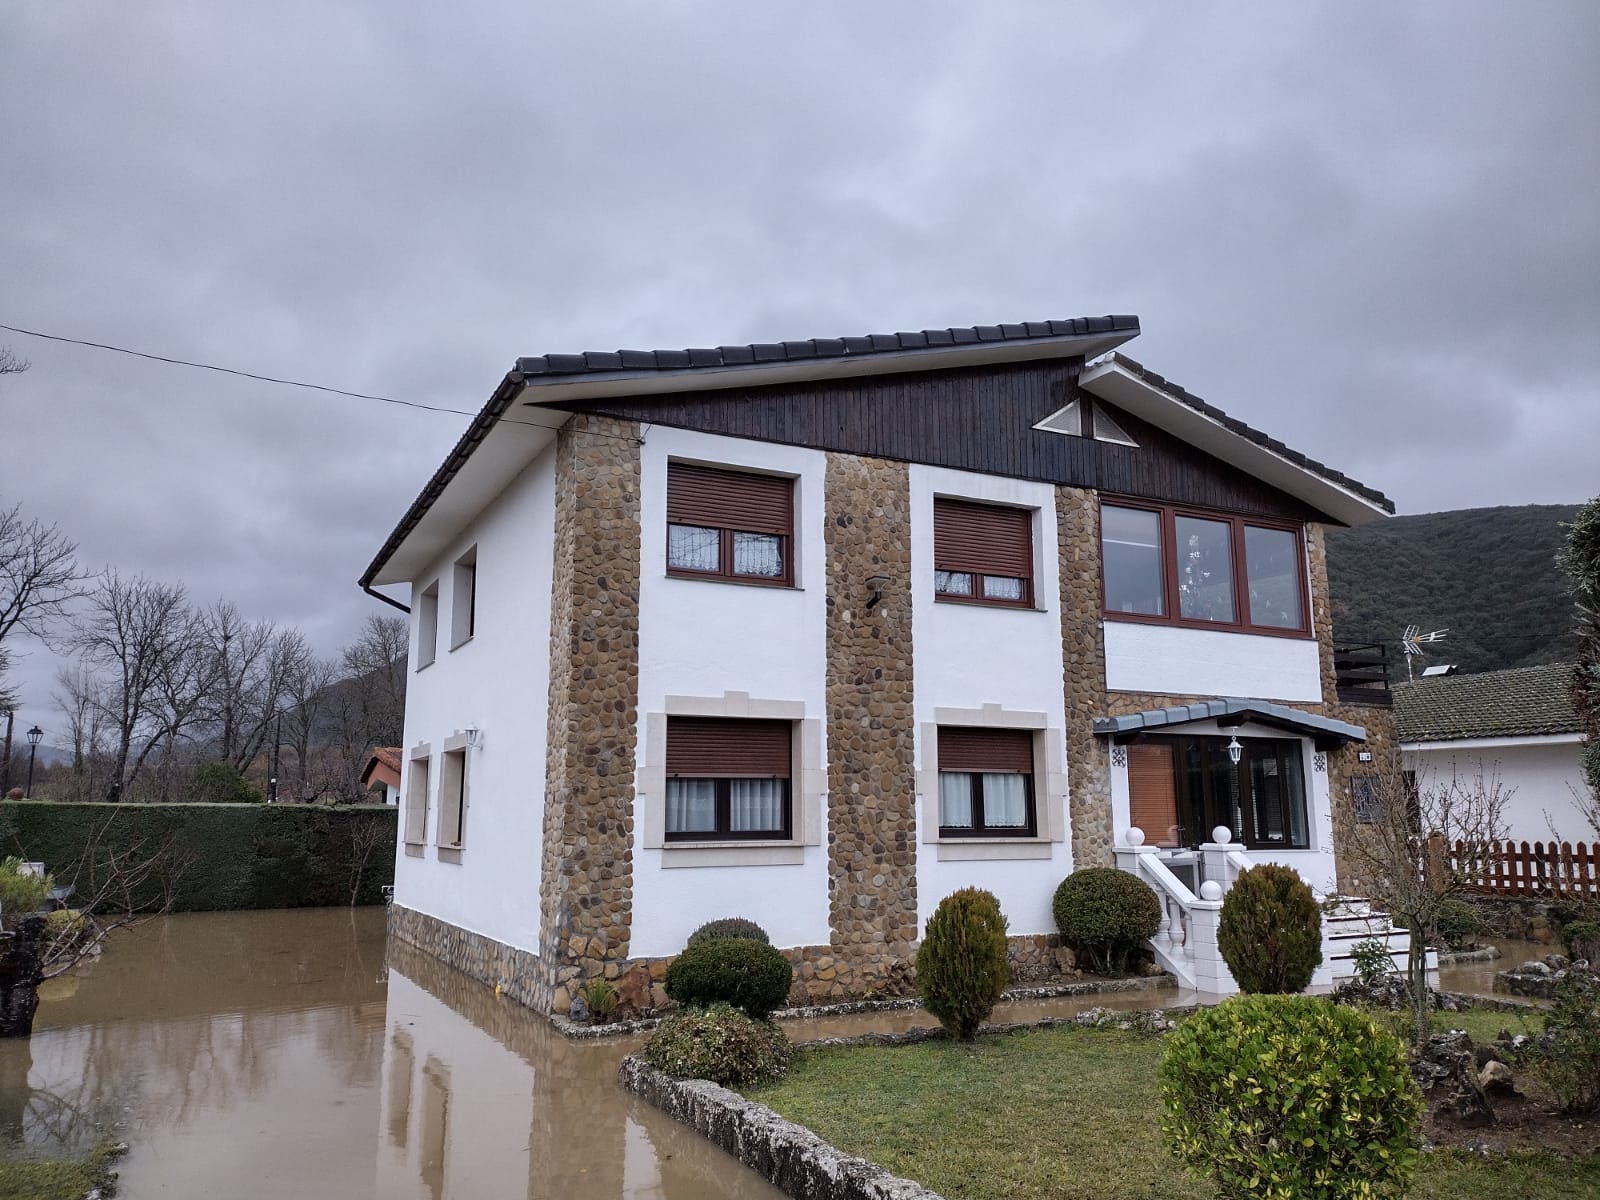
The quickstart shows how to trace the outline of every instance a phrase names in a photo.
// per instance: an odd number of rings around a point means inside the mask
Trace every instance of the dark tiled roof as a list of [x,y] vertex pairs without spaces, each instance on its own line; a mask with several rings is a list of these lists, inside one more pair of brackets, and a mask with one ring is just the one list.
[[1465,738],[1532,736],[1578,732],[1580,728],[1569,691],[1575,668],[1566,663],[1465,675],[1431,677],[1396,685],[1393,689],[1395,715],[1401,741],[1438,741]]
[[726,368],[790,361],[846,358],[1002,342],[1022,342],[1074,336],[1139,332],[1139,319],[1131,314],[1094,317],[822,339],[674,350],[626,350],[572,354],[550,354],[518,358],[515,370],[522,375],[538,377]]
[[1271,724],[1346,741],[1366,741],[1366,731],[1363,727],[1314,714],[1266,700],[1238,698],[1220,698],[1184,705],[1179,705],[1096,719],[1092,730],[1099,736],[1124,734],[1239,714],[1261,718]]
[[1183,388],[1118,352],[1114,355],[1116,362],[1148,383],[1197,411],[1215,420],[1234,433],[1281,456],[1288,461],[1370,500],[1392,514],[1395,510],[1395,503],[1378,490],[1370,488],[1338,471],[1287,446],[1283,443],[1233,417]]

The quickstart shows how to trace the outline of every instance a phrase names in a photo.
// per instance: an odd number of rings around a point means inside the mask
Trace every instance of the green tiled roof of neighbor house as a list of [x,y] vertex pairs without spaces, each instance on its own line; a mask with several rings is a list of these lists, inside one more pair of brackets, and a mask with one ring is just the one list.
[[1569,664],[1555,664],[1474,674],[1432,677],[1394,686],[1394,712],[1402,742],[1423,742],[1475,738],[1536,736],[1579,732],[1579,724],[1569,694],[1574,668]]

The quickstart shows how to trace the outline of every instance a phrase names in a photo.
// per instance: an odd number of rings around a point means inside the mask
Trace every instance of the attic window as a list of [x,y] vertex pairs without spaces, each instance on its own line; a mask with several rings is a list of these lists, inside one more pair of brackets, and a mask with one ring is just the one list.
[[1087,437],[1104,442],[1137,448],[1137,444],[1122,428],[1104,406],[1086,398],[1080,398],[1051,414],[1036,424],[1033,428],[1072,436]]

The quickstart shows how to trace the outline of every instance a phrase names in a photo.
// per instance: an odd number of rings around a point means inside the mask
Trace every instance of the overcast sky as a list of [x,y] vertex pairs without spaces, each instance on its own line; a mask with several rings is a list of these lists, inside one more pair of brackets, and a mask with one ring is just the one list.
[[[1135,312],[1146,330],[1126,351],[1209,401],[1396,498],[1401,512],[1589,498],[1600,482],[1600,3],[1056,4],[719,4],[56,3],[0,9],[0,323],[472,411],[522,353],[699,345]],[[467,420],[187,370],[0,332],[32,369],[0,381],[0,501],[61,526],[87,563],[184,581],[198,602],[226,595],[252,615],[295,624],[331,653],[379,606],[353,583]],[[16,667],[25,721],[60,727],[49,696],[55,659],[38,648]]]

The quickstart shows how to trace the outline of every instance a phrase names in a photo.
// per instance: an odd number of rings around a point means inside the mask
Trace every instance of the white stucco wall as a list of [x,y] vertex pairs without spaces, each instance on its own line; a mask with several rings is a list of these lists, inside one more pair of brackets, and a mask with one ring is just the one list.
[[[746,693],[752,701],[801,702],[805,718],[822,723],[825,761],[825,573],[823,519],[824,453],[663,427],[648,427],[641,455],[641,542],[639,708],[640,785],[648,771],[648,719],[667,710],[667,697],[720,698],[731,692]],[[677,954],[694,928],[718,917],[741,916],[759,922],[778,946],[826,944],[829,939],[826,841],[804,847],[800,863],[732,866],[671,864],[718,857],[718,850],[692,852],[645,845],[646,821],[642,812],[635,819],[632,956]],[[666,464],[673,459],[774,472],[795,477],[794,589],[667,577],[666,570]],[[660,802],[646,795],[640,803]]]
[[1569,841],[1596,842],[1600,837],[1580,807],[1579,797],[1588,795],[1581,770],[1579,735],[1543,738],[1477,739],[1438,743],[1406,743],[1402,747],[1405,768],[1417,772],[1419,788],[1457,778],[1471,787],[1481,775],[1487,784],[1497,775],[1505,797],[1502,817],[1508,839],[1531,842]]
[[[1331,808],[1330,777],[1326,755],[1320,757],[1311,738],[1300,738],[1307,807],[1309,848],[1304,850],[1251,849],[1246,852],[1254,861],[1275,863],[1294,868],[1313,889],[1322,894],[1336,891],[1336,875]],[[1117,766],[1112,747],[1103,749],[1110,765],[1112,794],[1113,837],[1121,846],[1130,823],[1130,802],[1127,764]],[[1173,728],[1172,734],[1182,736],[1236,736],[1242,741],[1255,737],[1284,740],[1285,732],[1249,722],[1223,730],[1212,720]]]
[[[978,710],[997,704],[1004,710],[1045,714],[1047,737],[1054,740],[1056,757],[1064,761],[1064,689],[1054,489],[1051,485],[912,464],[910,468],[914,684],[918,779],[926,781],[936,769],[931,747],[924,745],[924,726],[937,725],[936,709]],[[972,499],[1035,509],[1034,609],[1020,609],[937,601],[934,589],[933,503],[936,496]],[[1060,824],[1065,840],[1047,843],[1048,857],[940,861],[937,843],[928,841],[924,797],[919,794],[917,863],[919,930],[944,897],[964,886],[979,886],[996,894],[1013,935],[1055,932],[1051,903],[1055,888],[1071,870],[1070,831],[1063,811]],[[1060,803],[1035,773],[1036,804]]]
[[1229,696],[1315,703],[1322,700],[1318,644],[1316,640],[1108,620],[1104,624],[1107,688],[1112,691],[1168,693],[1180,695]]
[[[413,602],[411,672],[408,685],[395,891],[396,902],[508,944],[537,952],[549,664],[549,609],[553,555],[554,449],[542,454],[502,492],[413,586],[413,599],[437,580],[440,592],[437,655],[431,664],[416,671],[418,613]],[[480,730],[478,747],[467,750],[468,798],[460,862],[443,861],[436,841],[439,828],[438,791],[445,739],[471,727]],[[420,743],[429,743],[432,752],[426,844],[418,857],[404,845],[405,806],[413,749]],[[475,637],[451,650],[454,562],[473,546],[477,548]]]

